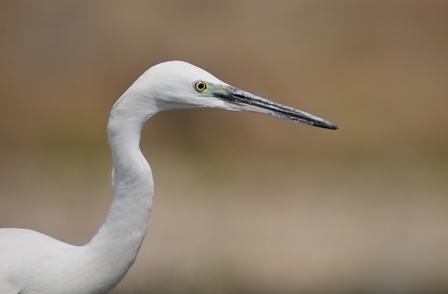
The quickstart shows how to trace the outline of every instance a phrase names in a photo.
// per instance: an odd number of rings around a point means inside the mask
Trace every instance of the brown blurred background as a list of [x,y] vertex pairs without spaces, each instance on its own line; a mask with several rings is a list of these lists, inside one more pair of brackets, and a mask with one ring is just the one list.
[[314,113],[340,125],[340,131],[328,131],[254,114],[207,110],[172,111],[155,116],[144,129],[142,149],[153,169],[157,191],[147,236],[134,266],[113,293],[448,293],[448,1],[13,1],[1,1],[0,8],[0,227],[27,227],[80,246],[88,241],[104,220],[113,193],[110,183],[111,160],[105,129],[111,106],[139,75],[150,66],[165,60],[180,59],[196,64],[229,83],[259,95]]

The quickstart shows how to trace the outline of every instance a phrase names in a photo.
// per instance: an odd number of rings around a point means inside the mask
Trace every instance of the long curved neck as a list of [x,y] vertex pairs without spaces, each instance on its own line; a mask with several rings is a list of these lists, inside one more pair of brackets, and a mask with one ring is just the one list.
[[94,258],[96,263],[104,265],[101,270],[106,277],[116,277],[110,281],[110,286],[115,286],[121,279],[134,262],[145,235],[151,210],[154,191],[152,173],[149,165],[142,154],[139,147],[141,130],[145,121],[155,112],[144,116],[135,114],[135,110],[129,104],[133,97],[126,97],[126,92],[115,105],[112,111],[107,130],[114,163],[113,176],[113,182],[115,190],[115,195],[107,216],[106,220],[97,233],[85,247],[89,255]]
[[[108,125],[109,142],[111,147],[114,164],[113,175],[113,182],[115,190],[115,194],[105,222],[90,243],[104,243],[108,245],[120,243],[124,241],[136,241],[131,239],[137,239],[141,242],[145,234],[152,204],[153,192],[154,194],[152,174],[149,165],[142,154],[139,147],[140,133],[141,127],[133,125],[124,126],[120,123],[117,123],[111,118]],[[136,244],[127,244],[133,247]],[[134,249],[138,249],[140,244]]]

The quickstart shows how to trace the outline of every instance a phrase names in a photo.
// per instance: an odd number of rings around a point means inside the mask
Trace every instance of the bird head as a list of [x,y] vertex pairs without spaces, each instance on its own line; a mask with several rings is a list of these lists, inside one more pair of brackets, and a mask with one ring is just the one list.
[[116,106],[126,96],[139,97],[134,103],[140,102],[141,105],[134,105],[134,109],[149,108],[153,111],[148,117],[157,112],[171,109],[190,108],[218,108],[228,110],[257,112],[318,127],[330,129],[338,129],[336,125],[319,117],[303,111],[268,100],[232,86],[218,79],[206,71],[189,63],[181,61],[168,61],[156,65],[147,70],[128,90],[117,103]]

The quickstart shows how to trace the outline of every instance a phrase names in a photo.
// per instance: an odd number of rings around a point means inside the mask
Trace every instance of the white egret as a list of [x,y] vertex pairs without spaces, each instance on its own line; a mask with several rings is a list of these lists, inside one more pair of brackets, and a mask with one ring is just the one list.
[[209,107],[229,110],[257,112],[314,126],[337,130],[337,126],[323,119],[305,112],[264,99],[224,83],[209,73],[188,63],[180,61],[170,61],[153,66],[137,79],[129,89],[118,99],[111,111],[107,129],[114,165],[112,176],[115,193],[114,198],[104,223],[90,242],[83,246],[76,246],[67,244],[32,230],[12,228],[0,229],[0,294],[36,294],[105,293],[117,285],[134,262],[145,235],[152,206],[153,194],[153,181],[151,169],[141,152],[139,146],[141,129],[146,121],[158,112],[171,109]]

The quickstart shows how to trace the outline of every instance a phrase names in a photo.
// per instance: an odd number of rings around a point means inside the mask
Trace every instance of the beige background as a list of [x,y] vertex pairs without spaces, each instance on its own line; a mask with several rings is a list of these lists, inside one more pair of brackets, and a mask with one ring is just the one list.
[[322,130],[255,114],[207,110],[172,111],[155,116],[143,131],[142,149],[152,166],[156,183],[156,196],[148,233],[134,267],[112,293],[425,293],[448,291],[448,1],[13,1],[0,2],[0,227],[28,227],[73,244],[86,244],[103,221],[112,197],[110,182],[111,161],[105,131],[108,114],[113,103],[146,68],[163,60],[182,59],[204,68],[222,80],[259,95],[314,113],[340,125],[339,131]]

